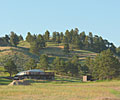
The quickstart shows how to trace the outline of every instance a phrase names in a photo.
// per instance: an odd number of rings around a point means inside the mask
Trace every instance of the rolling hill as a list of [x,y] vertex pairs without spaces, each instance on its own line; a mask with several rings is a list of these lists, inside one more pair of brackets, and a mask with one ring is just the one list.
[[[29,50],[30,46],[28,42],[24,41],[21,41],[18,45],[17,47],[9,47],[11,46],[4,47],[0,47],[0,63],[1,61],[0,65],[3,66],[4,63],[10,58],[12,58],[15,62],[16,63],[19,70],[20,71],[21,71],[25,64],[28,60],[29,58],[33,58],[34,59],[38,62],[39,60],[39,56],[37,56],[29,52]],[[69,55],[67,55],[63,52],[63,48],[64,48],[63,44],[56,44],[51,42],[47,42],[46,45],[46,47],[40,50],[40,54],[44,54],[48,55],[49,59],[49,63],[51,63],[56,56],[57,58],[57,56],[65,60],[67,60],[71,58],[72,56],[76,55],[78,56],[80,61],[82,62],[80,63],[84,62],[85,58],[89,56],[91,57],[95,57],[96,55],[96,53],[88,51],[83,50],[71,49],[70,48],[70,52]]]

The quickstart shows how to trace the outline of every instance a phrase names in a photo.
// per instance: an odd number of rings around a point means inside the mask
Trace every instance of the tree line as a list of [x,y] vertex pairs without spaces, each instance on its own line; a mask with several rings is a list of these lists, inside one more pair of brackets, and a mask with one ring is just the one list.
[[[105,39],[104,40],[101,36],[95,35],[93,35],[92,32],[88,32],[90,33],[87,35],[86,34],[83,30],[83,32],[79,32],[78,28],[73,29],[69,30],[71,31],[67,30],[66,29],[65,33],[61,32],[56,32],[56,31],[52,33],[51,33],[47,30],[43,35],[41,34],[35,35],[34,33],[33,35],[29,32],[28,32],[26,37],[26,41],[30,43],[30,52],[34,53],[35,54],[39,54],[39,50],[45,47],[46,46],[46,42],[60,43],[64,43],[67,48],[70,44],[70,48],[73,49],[80,49],[92,51],[98,53],[99,53],[104,50],[110,49],[113,52],[118,55],[120,55],[120,47],[117,48],[114,44]],[[18,46],[16,45],[20,42],[19,41],[23,40],[22,34],[18,36],[18,35],[12,31],[10,34],[11,35],[5,35],[5,37],[0,38],[0,45],[3,46],[9,45],[14,46]],[[49,35],[52,34],[51,36]],[[68,52],[70,51],[65,51]]]
[[5,36],[0,38],[0,46],[17,46],[19,43],[19,41],[23,41],[23,39],[22,35],[18,35],[12,31],[10,34],[11,35],[5,35]]

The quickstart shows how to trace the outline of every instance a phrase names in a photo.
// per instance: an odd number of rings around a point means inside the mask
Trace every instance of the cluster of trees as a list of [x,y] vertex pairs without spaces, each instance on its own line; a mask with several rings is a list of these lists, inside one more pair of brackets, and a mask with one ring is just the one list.
[[23,39],[22,35],[19,35],[19,36],[15,33],[13,31],[9,34],[11,35],[5,35],[5,37],[0,38],[0,46],[17,46],[17,45],[19,42],[20,41],[24,40]]
[[31,34],[29,31],[26,38],[26,41],[30,43],[30,52],[34,54],[39,55],[40,48],[41,49],[45,47],[45,41],[46,43],[45,38],[48,39],[50,38],[45,37],[44,39],[43,35],[39,34],[40,35],[34,35],[36,34],[32,35]]
[[[120,55],[120,47],[118,48],[116,48],[114,44],[109,42],[108,40],[104,39],[100,36],[96,35],[93,36],[92,32],[89,32],[89,35],[86,35],[84,31],[82,32],[78,32],[80,31],[76,28],[74,29],[69,30],[71,31],[67,30],[66,29],[65,33],[61,32],[53,32],[51,38],[50,36],[50,32],[47,30],[42,36],[41,34],[37,35],[32,35],[30,34],[32,33],[28,32],[26,37],[26,41],[30,43],[30,52],[34,53],[35,54],[39,54],[39,50],[45,47],[46,46],[46,42],[54,42],[59,44],[60,43],[64,43],[66,47],[65,48],[65,52],[68,53],[69,53],[69,50],[68,49],[70,44],[70,48],[82,49],[91,51],[99,53],[104,50],[110,49],[110,50],[116,54]],[[0,45],[7,45],[18,46],[16,45],[20,42],[19,41],[23,40],[23,37],[20,35],[19,37],[16,33],[12,32],[11,33],[10,35],[5,35],[5,37],[0,38]]]
[[115,78],[120,77],[120,63],[119,61],[113,54],[110,50],[110,49],[103,51],[99,54],[93,59],[88,57],[86,60],[86,65],[88,68],[89,69],[88,74],[90,75],[95,79],[103,80],[107,79],[111,79]]
[[41,54],[39,61],[37,61],[32,58],[29,59],[26,63],[24,67],[26,67],[23,69],[27,70],[34,69],[41,69],[45,71],[46,70],[49,68],[48,56],[43,54],[42,56]]
[[[79,60],[77,56],[73,56],[72,58],[67,61],[64,60],[58,57],[55,58],[51,64],[50,64],[48,60],[48,56],[43,54],[43,55],[40,56],[40,60],[38,62],[31,58],[26,62],[24,70],[37,69],[43,69],[44,71],[49,69],[50,70],[54,70],[58,73],[60,74],[64,74],[72,76],[77,76],[88,75],[92,76],[93,79],[102,80],[108,79],[112,79],[120,77],[120,63],[118,59],[114,55],[111,51],[110,49],[103,51],[100,53],[94,58],[89,58],[91,57],[86,58],[85,64],[83,65],[81,65]],[[10,76],[18,72],[17,68],[14,62],[11,59],[7,61],[4,66],[7,71],[9,72]]]
[[103,39],[100,35],[100,37],[97,35],[93,36],[92,32],[89,32],[89,35],[86,35],[84,31],[80,33],[79,34],[79,30],[77,28],[70,30],[71,31],[67,30],[66,31],[63,35],[63,32],[59,33],[60,32],[53,32],[52,37],[52,41],[57,43],[61,43],[72,44],[73,46],[73,48],[82,49],[93,51],[99,53],[104,50],[107,50],[108,48],[111,49],[115,54],[116,52],[116,48],[114,44],[109,42],[108,41],[108,40]]
[[53,65],[53,69],[57,71],[57,73],[63,73],[73,76],[77,76],[79,73],[81,69],[81,65],[79,61],[77,56],[73,56],[70,60],[66,61],[65,61],[62,59],[58,57],[57,56],[55,60],[54,58]]

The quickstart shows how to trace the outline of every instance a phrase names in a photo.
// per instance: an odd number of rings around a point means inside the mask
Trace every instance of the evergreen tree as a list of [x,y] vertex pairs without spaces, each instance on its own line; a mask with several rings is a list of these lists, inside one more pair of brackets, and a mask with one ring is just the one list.
[[116,48],[114,44],[113,43],[109,44],[111,45],[110,48],[110,50],[114,53],[116,53]]
[[25,70],[29,70],[34,69],[37,67],[36,61],[34,59],[30,58],[25,65]]
[[37,68],[41,69],[40,68],[44,70],[44,71],[49,68],[48,60],[48,56],[43,54],[43,55],[40,56],[40,62],[37,67]]
[[10,38],[10,42],[12,46],[17,46],[18,42],[19,44],[19,39],[16,33],[12,32],[11,33]]
[[10,41],[10,37],[7,35],[5,35],[5,39],[8,44]]
[[64,44],[68,43],[68,40],[66,36],[64,36],[63,39],[63,43],[66,43]]
[[53,32],[53,36],[52,41],[55,42],[56,42],[56,38],[57,32]]
[[69,50],[69,44],[67,43],[65,44],[64,45],[64,51],[67,55],[70,51]]
[[26,41],[30,43],[34,41],[36,38],[35,34],[33,37],[30,32],[28,32],[26,37]]
[[21,34],[18,38],[19,38],[19,41],[23,41],[23,38]]
[[69,70],[72,76],[77,75],[78,75],[79,71],[79,70],[81,66],[80,64],[77,56],[73,56],[71,60],[71,65]]
[[10,78],[14,73],[15,75],[18,71],[17,72],[17,67],[14,62],[10,59],[5,63],[4,69],[5,67],[5,70],[10,74]]
[[48,41],[50,37],[50,32],[47,30],[45,33],[45,40]]
[[39,46],[39,42],[37,40],[32,42],[31,41],[30,48],[30,52],[34,54],[39,55],[39,50],[40,50],[38,46]]
[[58,72],[60,72],[61,68],[61,64],[60,66],[61,62],[61,59],[58,57],[56,57],[53,61],[53,65],[55,70]]
[[64,35],[62,31],[60,34],[60,39],[62,43],[63,41],[63,39]]
[[92,32],[89,32],[89,37],[88,35],[89,39],[89,45],[91,46],[89,46],[92,51],[93,45],[93,36]]
[[68,43],[71,43],[72,39],[71,32],[70,34],[69,30],[66,30],[65,35],[66,39],[67,37]]
[[58,31],[56,34],[56,42],[59,43],[61,42],[60,37],[60,35]]
[[84,43],[86,35],[84,31],[82,33],[81,31],[79,38],[80,36],[80,40]]
[[41,48],[45,47],[45,42],[44,37],[40,34],[39,34],[36,40],[38,43],[38,49],[43,49]]
[[110,50],[105,50],[107,51],[104,51],[97,55],[94,60],[93,63],[90,63],[90,66],[93,66],[92,69],[93,70],[89,69],[91,70],[92,74],[92,76],[96,79],[102,80],[107,79],[111,79],[117,77],[119,77],[120,71],[120,63],[117,58],[112,54]]
[[89,37],[87,35],[85,38],[84,45],[84,49],[85,49],[89,50]]

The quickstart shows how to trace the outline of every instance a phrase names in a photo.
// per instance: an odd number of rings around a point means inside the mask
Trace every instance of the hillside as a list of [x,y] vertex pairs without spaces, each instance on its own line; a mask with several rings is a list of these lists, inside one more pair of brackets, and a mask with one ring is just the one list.
[[[62,43],[58,44],[56,42],[56,44],[52,42],[48,42],[47,41],[46,46],[45,48],[40,50],[40,54],[47,54],[49,57],[50,63],[52,60],[53,59],[58,56],[58,57],[62,58],[66,60],[70,59],[72,56],[77,55],[79,57],[80,61],[86,60],[84,59],[89,56],[92,57],[96,56],[96,53],[89,51],[84,50],[70,49],[70,51],[69,55],[66,55],[63,51],[63,49],[64,47]],[[21,43],[17,46],[24,48],[29,48],[30,47],[28,42],[24,41],[20,42]]]
[[18,47],[0,47],[0,66],[3,66],[6,61],[11,58],[12,59],[13,59],[16,64],[19,71],[23,70],[23,68],[25,64],[28,60],[30,58],[35,58],[33,59],[38,60],[39,57],[36,56],[31,53],[30,53],[28,48]]
[[[0,47],[0,57],[1,65],[0,63],[1,67],[4,63],[5,62],[10,58],[13,58],[11,59],[15,60],[15,62],[17,65],[19,70],[23,70],[21,69],[23,68],[25,63],[27,62],[29,58],[34,58],[38,63],[39,59],[39,56],[37,56],[29,52],[29,47],[30,47],[29,43],[25,41],[21,41],[18,45],[18,47],[9,47],[11,46],[5,47]],[[64,48],[63,44],[58,44],[60,45],[51,42],[47,42],[46,45],[46,47],[45,48],[40,50],[40,54],[47,54],[49,58],[49,63],[51,63],[56,56],[57,58],[57,56],[65,60],[67,60],[71,58],[72,56],[76,55],[78,56],[80,61],[84,62],[85,58],[89,56],[92,57],[93,57],[97,54],[96,53],[88,51],[83,50],[71,49],[70,48],[70,52],[69,55],[67,55],[63,52],[63,48]]]

